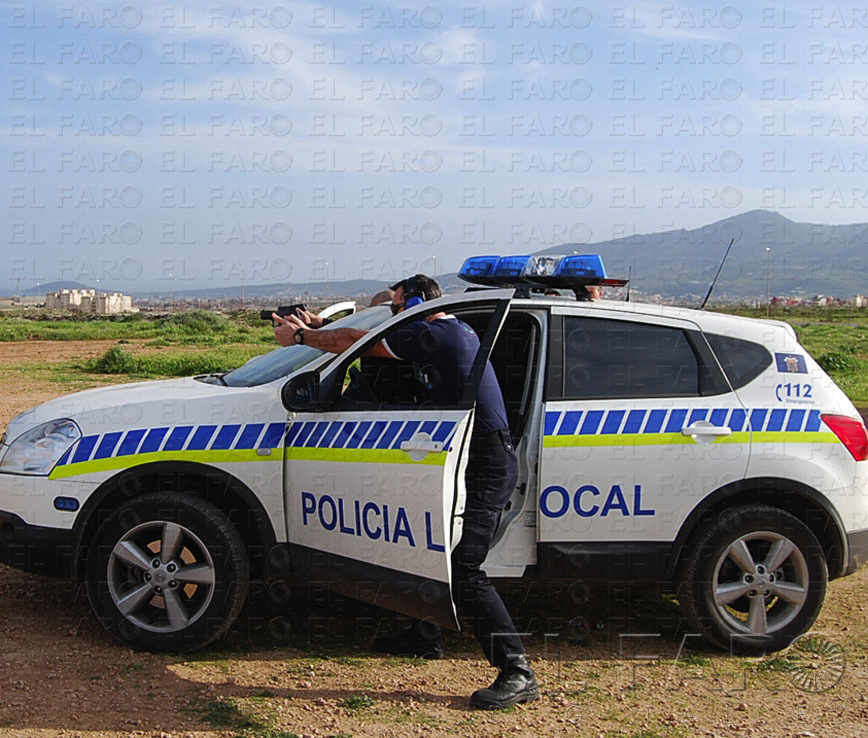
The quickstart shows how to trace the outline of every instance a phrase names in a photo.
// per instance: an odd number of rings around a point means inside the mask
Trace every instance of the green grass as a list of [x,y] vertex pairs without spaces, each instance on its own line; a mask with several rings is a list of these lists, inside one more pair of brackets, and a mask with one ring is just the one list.
[[207,345],[231,343],[274,343],[274,338],[270,322],[258,320],[258,313],[236,311],[229,315],[203,310],[192,310],[168,316],[155,316],[139,314],[108,316],[77,316],[42,313],[26,317],[10,317],[0,315],[0,342],[34,340],[80,341],[88,340],[141,340],[154,339],[164,345]]
[[375,700],[371,697],[367,695],[362,695],[356,694],[343,701],[342,706],[351,710],[359,710],[371,707],[375,704]]
[[168,352],[153,354],[133,354],[119,346],[112,346],[101,357],[82,363],[81,367],[84,371],[96,374],[114,374],[132,377],[153,377],[164,376],[168,377],[187,376],[220,372],[236,368],[251,358],[266,352],[274,347],[230,346],[196,352]]
[[274,717],[270,715],[262,715],[246,707],[242,700],[221,697],[204,704],[200,709],[202,721],[214,727],[234,731],[234,738],[298,738],[297,734],[274,727]]

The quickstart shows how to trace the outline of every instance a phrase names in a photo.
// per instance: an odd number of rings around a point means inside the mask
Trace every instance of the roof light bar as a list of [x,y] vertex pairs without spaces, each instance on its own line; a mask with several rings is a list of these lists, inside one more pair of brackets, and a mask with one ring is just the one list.
[[591,285],[625,286],[628,280],[612,279],[607,277],[601,256],[597,254],[575,254],[571,256],[545,254],[541,255],[519,255],[503,256],[489,255],[468,257],[458,274],[461,279],[478,285],[508,287],[524,287],[525,292],[530,287],[556,289],[572,289],[579,299],[588,299],[585,287]]

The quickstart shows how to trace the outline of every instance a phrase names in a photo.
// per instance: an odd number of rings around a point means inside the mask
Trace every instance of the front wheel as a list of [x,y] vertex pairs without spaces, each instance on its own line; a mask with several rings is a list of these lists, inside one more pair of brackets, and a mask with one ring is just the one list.
[[101,525],[89,547],[86,568],[88,596],[93,610],[104,625],[131,647],[149,651],[189,651],[201,648],[224,634],[238,615],[246,596],[249,573],[248,557],[243,540],[223,512],[205,500],[183,494],[149,494],[135,499],[120,508]]
[[789,513],[766,505],[746,505],[722,513],[691,539],[678,578],[678,594],[679,602],[691,626],[712,644],[741,653],[758,653],[781,650],[809,629],[818,616],[824,600],[828,579],[827,566],[821,546],[811,531],[800,521]]

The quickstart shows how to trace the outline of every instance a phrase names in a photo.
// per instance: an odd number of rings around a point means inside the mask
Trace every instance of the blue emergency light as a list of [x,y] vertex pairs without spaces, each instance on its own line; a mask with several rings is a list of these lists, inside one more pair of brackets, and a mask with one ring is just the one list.
[[458,274],[460,278],[473,284],[492,287],[515,287],[526,293],[548,289],[571,289],[578,299],[588,299],[587,285],[625,286],[628,280],[612,279],[607,277],[601,256],[597,254],[576,254],[568,256],[552,254],[497,256],[493,255],[475,256],[467,259]]
[[599,255],[575,255],[562,258],[555,271],[555,277],[578,277],[594,279],[607,279],[601,256]]

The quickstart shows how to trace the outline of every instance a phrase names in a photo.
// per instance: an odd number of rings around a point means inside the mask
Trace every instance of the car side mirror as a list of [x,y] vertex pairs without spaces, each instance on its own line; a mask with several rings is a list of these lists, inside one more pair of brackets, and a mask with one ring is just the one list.
[[309,371],[298,375],[289,380],[282,388],[281,395],[283,405],[289,410],[297,412],[310,412],[316,410],[319,404],[319,372]]

